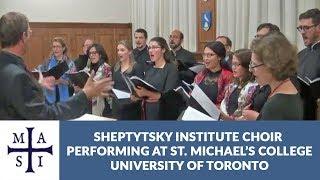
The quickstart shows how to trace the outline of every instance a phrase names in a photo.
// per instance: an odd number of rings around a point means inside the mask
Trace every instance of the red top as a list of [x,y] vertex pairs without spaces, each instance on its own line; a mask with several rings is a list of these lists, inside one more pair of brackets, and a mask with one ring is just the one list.
[[[233,78],[232,72],[228,71],[230,70],[224,69],[222,67],[222,70],[217,83],[218,85],[218,93],[217,98],[215,103],[218,107],[224,98],[226,87],[230,84]],[[207,75],[209,71],[208,69],[203,69],[205,70],[200,71],[196,76],[194,80],[195,83],[199,85],[205,78]]]

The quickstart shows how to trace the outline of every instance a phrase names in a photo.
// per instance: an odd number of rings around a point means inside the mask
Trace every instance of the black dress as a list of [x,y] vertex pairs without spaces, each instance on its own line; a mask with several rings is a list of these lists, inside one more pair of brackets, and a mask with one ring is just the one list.
[[257,112],[260,112],[268,98],[269,95],[271,91],[271,89],[269,85],[264,85],[266,86],[258,86],[253,94],[252,98],[251,109]]
[[[179,83],[178,70],[177,72],[176,66],[172,63],[166,63],[164,67],[162,68],[157,68],[153,67],[148,70],[145,75],[145,81],[149,83],[155,87],[159,92],[164,93],[165,93],[177,87]],[[149,120],[159,120],[160,118],[159,110],[160,102],[152,103],[148,103],[148,101],[145,105],[145,111],[146,119]]]
[[[129,99],[118,99],[115,97],[112,102],[112,111],[114,118],[118,119],[119,120],[137,120],[141,119],[141,101],[135,102],[133,102]],[[113,73],[114,88],[122,91],[129,92],[131,92],[130,91],[127,85],[122,76],[120,68],[118,70],[113,72],[112,75]],[[139,76],[137,77],[143,78],[144,76],[143,66],[139,63],[135,63],[131,71],[129,73],[128,71],[122,72],[125,74],[130,77],[135,76]]]
[[263,107],[259,116],[256,120],[302,120],[303,118],[303,103],[302,99],[299,94],[277,94],[268,99],[268,100]]
[[[298,55],[299,59],[298,70],[298,76],[299,76],[303,79],[308,78],[311,80],[313,80],[320,77],[320,42],[318,42],[313,45],[302,50]],[[304,119],[309,120],[314,120],[316,119],[317,99],[320,98],[319,96],[310,95],[312,94],[308,91],[302,90],[301,93],[304,100]]]

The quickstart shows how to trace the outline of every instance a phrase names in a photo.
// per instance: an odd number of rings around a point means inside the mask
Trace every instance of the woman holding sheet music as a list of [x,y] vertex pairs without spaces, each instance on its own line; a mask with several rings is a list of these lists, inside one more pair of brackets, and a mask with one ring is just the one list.
[[179,82],[178,72],[176,66],[170,62],[170,53],[168,45],[165,39],[161,37],[155,37],[150,40],[149,45],[149,53],[151,61],[154,63],[154,66],[146,71],[145,78],[144,80],[156,88],[159,92],[153,92],[146,89],[142,87],[137,87],[135,90],[137,94],[140,98],[144,98],[143,103],[144,113],[145,117],[142,117],[149,120],[159,120],[161,116],[160,115],[160,99],[162,94],[177,87]]
[[[39,70],[42,72],[47,71],[56,66],[64,61],[66,61],[69,67],[69,70],[65,73],[76,71],[74,63],[67,55],[67,47],[65,42],[63,38],[59,37],[55,37],[52,41],[52,51],[49,59],[43,64],[39,66]],[[69,85],[67,76],[64,74],[58,79],[56,79],[55,86],[52,90],[50,89],[45,89],[45,93],[46,99],[49,104],[52,104],[58,102],[63,102],[67,101],[72,94],[69,90]]]
[[199,72],[196,76],[194,82],[199,85],[199,86],[203,91],[210,99],[214,103],[219,106],[224,97],[226,88],[232,80],[232,73],[226,69],[221,67],[221,60],[225,59],[226,51],[224,45],[220,42],[216,41],[214,42],[210,42],[206,44],[202,55],[205,66],[205,69]]
[[[125,40],[123,40],[118,43],[117,48],[117,52],[119,61],[115,65],[113,68],[112,78],[115,83],[113,88],[125,92],[132,94],[133,89],[126,83],[123,76],[127,76],[130,77],[135,76],[139,77],[143,79],[144,77],[144,66],[141,64],[135,61],[132,53],[133,49],[131,43]],[[114,97],[112,103],[112,112],[115,119],[122,120],[136,120],[141,119],[141,100],[136,100],[132,101],[132,100],[127,98],[125,99],[119,99],[116,97]]]
[[303,119],[303,105],[302,100],[296,88],[290,80],[291,77],[295,75],[297,71],[297,54],[296,49],[282,33],[274,33],[259,39],[255,39],[251,45],[252,54],[251,61],[249,66],[259,85],[264,85],[269,84],[271,88],[271,92],[259,115],[258,119],[269,120],[296,120]]
[[[112,73],[110,65],[107,64],[108,58],[108,57],[104,48],[101,44],[94,43],[93,45],[88,48],[87,53],[89,56],[89,60],[88,67],[84,68],[84,71],[90,72],[94,71],[95,75],[94,75],[93,79],[97,81],[106,77],[110,77]],[[106,97],[94,97],[91,102],[92,108],[92,114],[99,116],[106,116],[111,110],[110,106],[111,102],[110,100],[105,98]]]
[[251,59],[251,50],[247,49],[240,49],[235,51],[233,56],[232,63],[232,68],[234,80],[227,88],[226,91],[225,96],[220,106],[222,119],[226,120],[237,119],[241,118],[243,109],[247,106],[252,102],[252,96],[258,84],[254,82],[254,77],[249,70],[249,66]]

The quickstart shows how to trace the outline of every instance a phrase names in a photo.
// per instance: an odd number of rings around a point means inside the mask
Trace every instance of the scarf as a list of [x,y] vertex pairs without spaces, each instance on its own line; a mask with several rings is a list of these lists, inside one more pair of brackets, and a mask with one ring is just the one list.
[[[69,88],[68,85],[62,84],[57,84],[53,90],[51,90],[45,89],[45,94],[47,101],[51,104],[55,103],[56,102],[60,102],[58,101],[64,102],[68,100],[70,96],[69,92]],[[58,60],[54,57],[56,56],[51,56],[48,63],[48,69],[46,70],[49,70],[59,64]],[[60,78],[67,80],[67,78],[65,74]],[[60,92],[59,93],[59,99],[56,99],[57,97],[56,91]]]

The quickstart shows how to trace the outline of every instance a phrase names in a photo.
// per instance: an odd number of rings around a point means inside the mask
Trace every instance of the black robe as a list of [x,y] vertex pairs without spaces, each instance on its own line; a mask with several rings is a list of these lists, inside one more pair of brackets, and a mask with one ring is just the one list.
[[[177,70],[175,65],[171,63],[166,63],[164,67],[162,68],[155,68],[153,67],[149,69],[146,73],[145,77],[145,81],[152,85],[163,94],[168,92],[168,91],[173,89],[177,87],[179,83],[178,71]],[[146,103],[146,107],[145,111],[147,120],[159,120],[161,119],[160,104],[161,98],[159,102],[151,103]]]
[[152,66],[151,63],[152,65],[150,58],[148,50],[148,46],[147,46],[142,50],[141,51],[137,48],[136,47],[133,51],[134,59],[137,63],[140,63],[143,67],[145,72],[146,70],[147,72],[147,68],[148,69]]
[[[298,75],[302,78],[308,77],[311,80],[313,80],[320,77],[320,41],[312,46],[304,49],[298,54],[299,59],[298,70]],[[304,93],[303,94],[304,90],[302,90],[302,94],[304,101],[304,119],[311,120],[315,120],[316,118],[316,111],[317,107],[316,100],[320,97],[314,97],[309,93]]]
[[[129,99],[118,99],[115,97],[112,102],[112,113],[114,117],[115,118],[119,120],[137,120],[141,119],[141,101],[133,102]],[[114,88],[126,92],[130,92],[128,86],[122,76],[122,74],[120,68],[118,70],[114,71],[113,70],[112,76],[113,74]],[[122,72],[128,76],[128,77],[137,76],[143,79],[144,75],[144,73],[142,65],[138,63],[135,63],[131,71],[130,72],[124,71],[126,72]]]
[[[178,51],[175,52],[171,51],[171,55],[170,59],[174,62],[175,61],[181,61],[175,63],[178,64],[179,78],[190,84],[192,83],[196,74],[190,70],[188,69],[191,67],[195,65],[196,63],[196,61],[193,53],[181,47]],[[181,63],[183,64],[180,64]]]

